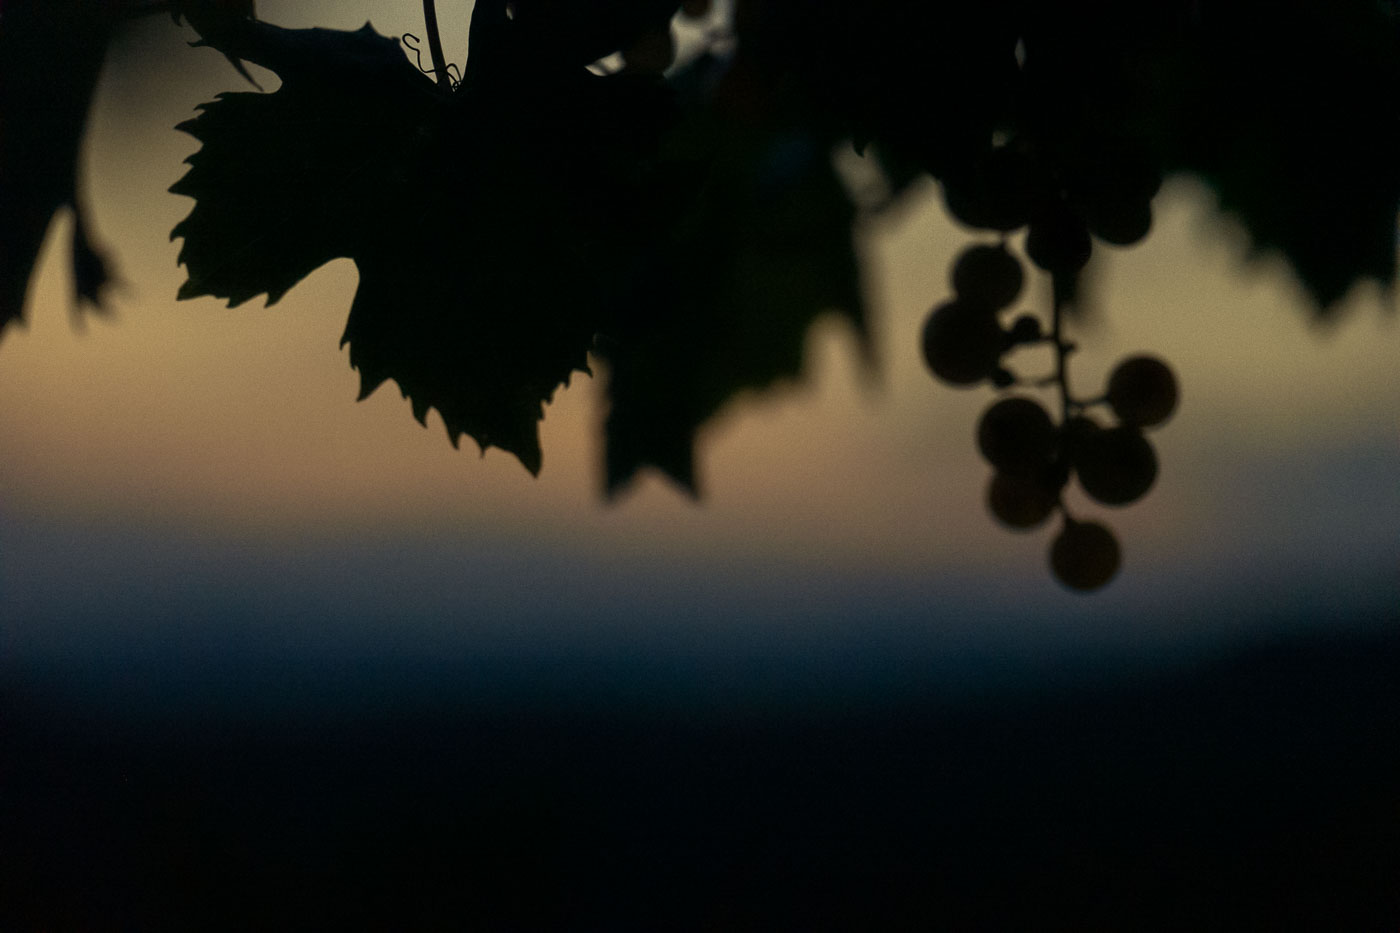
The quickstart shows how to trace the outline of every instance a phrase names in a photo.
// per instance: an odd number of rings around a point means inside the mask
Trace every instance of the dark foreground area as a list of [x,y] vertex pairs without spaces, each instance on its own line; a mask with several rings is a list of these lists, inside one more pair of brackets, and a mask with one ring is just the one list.
[[51,684],[5,687],[0,785],[0,929],[17,931],[253,929],[880,930],[1248,930],[1389,931],[1400,929],[1400,626],[1362,634],[1306,636],[1152,674],[955,696],[917,691],[775,707],[650,701],[642,689],[543,702],[501,691],[489,698],[441,686],[387,703],[346,692],[341,703],[271,703],[256,711],[91,709]]

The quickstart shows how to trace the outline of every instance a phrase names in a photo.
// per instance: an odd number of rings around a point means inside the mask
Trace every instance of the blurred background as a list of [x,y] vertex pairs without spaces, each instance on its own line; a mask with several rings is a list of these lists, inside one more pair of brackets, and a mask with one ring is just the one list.
[[[1208,834],[1173,843],[1178,876],[1143,857],[1141,878],[1222,878],[1246,853],[1291,833],[1265,804],[1325,814],[1297,850],[1341,868],[1330,882],[1375,894],[1397,863],[1396,663],[1400,601],[1400,334],[1392,298],[1358,287],[1332,325],[1314,325],[1284,263],[1255,255],[1197,182],[1172,178],[1157,199],[1154,233],[1136,249],[1101,249],[1070,375],[1081,394],[1094,394],[1119,358],[1146,351],[1172,362],[1183,390],[1177,416],[1153,434],[1162,473],[1146,500],[1120,511],[1078,502],[1117,531],[1125,553],[1119,578],[1096,595],[1067,593],[1048,574],[1049,528],[1019,535],[997,527],[983,503],[988,474],[972,435],[993,391],[936,385],[917,352],[923,316],[949,293],[949,260],[980,236],[949,221],[932,186],[862,223],[878,367],[862,369],[853,333],[833,323],[810,333],[804,382],[737,403],[701,437],[699,502],[655,476],[604,502],[598,382],[580,377],[546,409],[538,480],[502,451],[452,450],[434,413],[424,430],[391,383],[357,405],[358,379],[338,345],[357,279],[348,259],[327,264],[271,308],[173,299],[183,277],[169,233],[192,203],[168,192],[196,142],[171,128],[220,91],[245,89],[225,60],[158,16],[112,46],[82,156],[94,224],[124,280],[108,316],[73,326],[64,222],[51,231],[23,326],[0,341],[0,650],[12,786],[46,801],[10,845],[6,864],[47,891],[87,876],[97,904],[126,904],[135,890],[165,891],[171,850],[293,877],[302,863],[253,830],[295,810],[307,852],[368,846],[388,861],[317,871],[324,888],[367,877],[393,891],[429,881],[386,880],[399,851],[462,796],[501,801],[519,822],[470,823],[489,838],[554,839],[545,877],[604,871],[630,890],[643,863],[657,892],[663,864],[732,867],[735,888],[689,915],[726,929],[765,870],[789,879],[763,895],[782,905],[856,850],[875,869],[841,896],[921,906],[935,839],[980,840],[969,859],[1053,900],[1058,880],[1109,864],[1145,838],[1116,820],[1213,820],[1186,794],[1147,818],[1113,795],[1157,794],[1166,763],[1261,807],[1222,851]],[[1062,790],[1022,813],[1019,869],[969,815],[964,837],[909,807],[918,783],[942,775],[938,815],[996,796],[1025,801],[1019,761]],[[261,2],[258,14],[276,24],[423,33],[416,0]],[[585,788],[593,843],[576,845],[535,804],[567,808],[558,787]],[[370,800],[400,800],[373,843],[335,835]],[[573,882],[578,899],[549,917],[625,917],[599,884]],[[468,4],[438,10],[449,61],[464,58]],[[654,820],[716,827],[705,845],[657,841]],[[1147,751],[1110,757],[1087,724],[1103,715],[1107,737],[1137,736]],[[545,851],[522,843],[496,870],[518,881]],[[380,757],[369,733],[447,757]],[[791,793],[792,817],[759,832],[754,814]],[[1179,736],[1230,711],[1209,752]],[[813,828],[835,798],[856,808],[840,832]],[[343,801],[306,816],[311,782],[343,790]],[[134,888],[102,851],[153,867]],[[129,822],[175,834],[174,850],[125,831]],[[214,876],[177,887],[200,910]],[[1048,307],[1048,281],[1033,281],[1021,303]],[[1334,788],[1297,778],[1333,767]],[[396,792],[410,786],[428,802],[417,811]],[[974,762],[954,775],[940,749]],[[1038,741],[1016,723],[1054,723]],[[315,748],[298,772],[285,751]],[[261,794],[253,812],[227,803]],[[1269,891],[1277,873],[1243,884]]]

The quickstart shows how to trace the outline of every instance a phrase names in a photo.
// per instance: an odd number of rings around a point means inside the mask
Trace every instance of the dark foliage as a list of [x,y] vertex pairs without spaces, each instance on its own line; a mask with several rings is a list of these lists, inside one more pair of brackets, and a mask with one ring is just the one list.
[[[1029,226],[1027,256],[1057,276],[1057,295],[1072,304],[1075,274],[1099,243],[1129,245],[1150,233],[1153,197],[1167,171],[1188,171],[1209,182],[1262,249],[1282,251],[1324,315],[1360,279],[1393,283],[1400,181],[1400,32],[1392,5],[1369,0],[1325,4],[1192,0],[930,3],[901,0],[738,0],[731,43],[668,73],[640,65],[601,75],[589,63],[664,34],[676,0],[490,0],[475,7],[467,64],[456,86],[420,75],[394,43],[372,31],[286,30],[255,20],[252,3],[182,0],[168,8],[232,61],[263,64],[283,80],[276,93],[225,93],[182,126],[203,144],[175,191],[197,199],[191,215],[176,228],[189,278],[180,296],[215,295],[236,304],[263,293],[271,303],[327,259],[353,257],[362,277],[344,335],[365,394],[394,379],[421,420],[436,408],[452,436],[511,451],[534,473],[541,464],[537,424],[554,392],[594,358],[607,366],[606,485],[611,492],[649,466],[696,490],[695,433],[737,394],[799,376],[805,331],[822,312],[842,313],[864,334],[863,291],[850,233],[857,211],[831,170],[830,150],[846,144],[873,154],[896,191],[924,173],[940,180],[951,212],[969,226],[1004,232]],[[0,324],[16,319],[39,242],[54,210],[76,203],[75,156],[105,37],[139,4],[11,1],[2,18]],[[73,269],[79,297],[96,302],[107,275],[78,213]],[[64,49],[65,68],[45,67],[51,48]]]
[[73,212],[72,271],[77,299],[96,307],[109,275],[100,248],[93,243],[85,214],[80,208],[76,169],[89,103],[97,81],[110,26],[106,17],[84,0],[7,0],[0,15],[0,333],[12,321],[21,320],[31,271],[54,214],[65,207]]
[[[806,326],[823,308],[861,309],[850,232],[852,210],[825,156],[830,143],[791,118],[726,135],[725,88],[736,79],[707,58],[688,75],[692,87],[717,82],[719,99],[679,96],[656,76],[594,74],[560,56],[560,36],[521,11],[509,19],[502,4],[480,4],[473,15],[472,56],[455,91],[434,84],[412,67],[394,42],[372,32],[292,31],[246,20],[219,40],[225,51],[278,72],[284,83],[275,94],[225,94],[182,127],[204,144],[174,191],[196,197],[195,210],[175,230],[190,277],[180,296],[215,295],[236,304],[263,292],[271,302],[327,259],[350,255],[360,268],[361,284],[344,334],[367,395],[387,379],[397,380],[421,421],[435,407],[455,443],[462,434],[512,452],[534,473],[541,465],[537,428],[544,404],[595,349],[609,365],[608,486],[619,487],[643,465],[656,466],[693,490],[693,433],[737,391],[798,373]],[[786,105],[777,89],[759,84],[739,90],[775,109]]]

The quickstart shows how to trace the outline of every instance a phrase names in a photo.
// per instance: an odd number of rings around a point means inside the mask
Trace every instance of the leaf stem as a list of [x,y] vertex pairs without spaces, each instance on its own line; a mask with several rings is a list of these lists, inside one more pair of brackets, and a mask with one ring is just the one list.
[[423,8],[425,25],[434,72],[437,81],[440,87],[451,89],[452,84],[441,42],[435,9],[434,0],[423,0]]

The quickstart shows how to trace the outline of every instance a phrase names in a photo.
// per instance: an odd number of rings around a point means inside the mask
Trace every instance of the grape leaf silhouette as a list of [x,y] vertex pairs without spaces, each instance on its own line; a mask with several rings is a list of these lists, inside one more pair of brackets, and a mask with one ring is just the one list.
[[[630,203],[637,180],[627,148],[636,144],[661,100],[654,85],[600,78],[582,69],[538,75],[515,67],[512,53],[480,56],[456,95],[438,87],[411,66],[396,42],[372,31],[291,30],[250,22],[209,44],[277,72],[284,82],[274,94],[226,93],[181,127],[203,143],[174,191],[196,198],[195,208],[171,235],[185,240],[180,256],[190,275],[179,296],[213,295],[237,304],[263,292],[271,303],[322,263],[342,255],[354,259],[362,275],[344,335],[366,396],[389,378],[397,381],[421,422],[436,408],[454,444],[464,435],[514,454],[533,473],[542,465],[537,431],[544,404],[575,370],[587,371],[586,354],[601,323],[603,301],[614,288],[618,238],[629,234],[613,205]],[[490,34],[474,16],[473,43]]]
[[[235,28],[241,20],[256,18],[255,0],[169,0],[171,19],[179,26],[185,18],[204,37],[215,36],[230,28]],[[259,86],[236,56],[226,55],[227,60],[244,79],[255,86]]]

